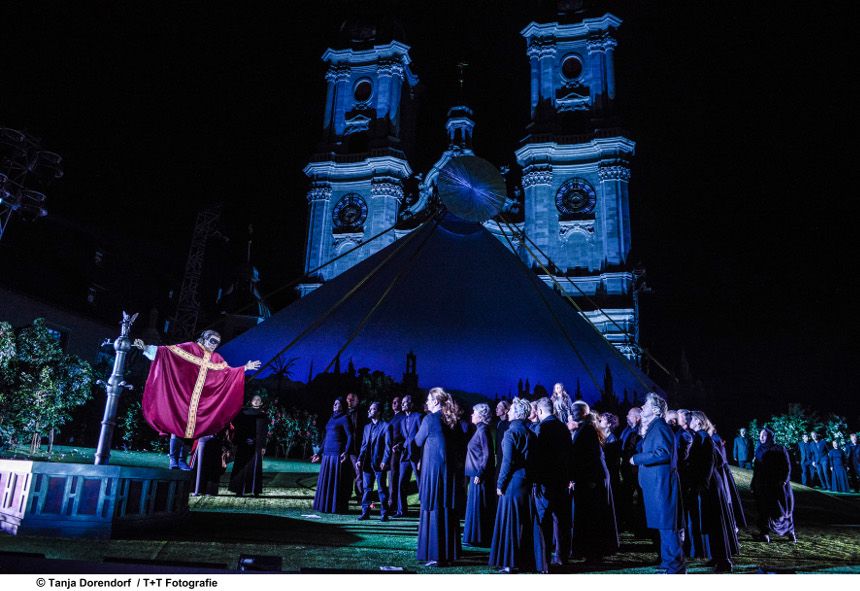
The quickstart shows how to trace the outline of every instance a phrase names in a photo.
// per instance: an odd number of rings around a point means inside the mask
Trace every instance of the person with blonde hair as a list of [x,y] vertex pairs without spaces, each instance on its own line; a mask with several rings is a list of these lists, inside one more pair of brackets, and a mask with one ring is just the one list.
[[500,567],[500,572],[527,571],[545,572],[547,568],[545,556],[543,538],[537,518],[532,492],[532,455],[536,437],[526,424],[531,411],[529,401],[514,397],[509,412],[510,425],[505,433],[503,443],[503,460],[498,472],[497,483],[498,501],[489,561],[490,566]]
[[460,427],[456,409],[451,396],[438,386],[428,392],[426,403],[428,414],[424,417],[414,441],[417,446],[422,448],[419,485],[420,510],[418,528],[417,559],[429,567],[445,566],[460,558],[462,553],[459,518],[465,503],[463,482],[464,476],[464,462],[463,451],[465,447],[463,432]]
[[701,540],[692,540],[696,557],[710,558],[716,572],[731,572],[733,567],[731,557],[736,548],[732,538],[736,535],[731,525],[732,520],[724,486],[718,473],[717,454],[713,441],[708,433],[711,423],[704,412],[696,410],[691,413],[690,429],[695,433],[689,454],[689,484],[696,496],[694,500],[698,507],[699,530],[701,534]]
[[491,412],[489,405],[482,403],[474,406],[471,420],[475,430],[467,445],[465,465],[465,475],[467,479],[467,495],[463,537],[463,543],[473,546],[488,547],[491,543],[493,523],[496,505],[496,496],[493,489],[493,483],[495,476],[495,456],[489,431]]

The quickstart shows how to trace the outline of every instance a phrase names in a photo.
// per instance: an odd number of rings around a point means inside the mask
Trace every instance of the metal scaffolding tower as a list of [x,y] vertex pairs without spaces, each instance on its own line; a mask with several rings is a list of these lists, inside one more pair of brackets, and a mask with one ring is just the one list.
[[62,159],[58,154],[41,149],[40,140],[20,131],[8,128],[0,128],[0,240],[2,240],[13,213],[28,221],[47,216],[45,191],[52,181],[63,176]]

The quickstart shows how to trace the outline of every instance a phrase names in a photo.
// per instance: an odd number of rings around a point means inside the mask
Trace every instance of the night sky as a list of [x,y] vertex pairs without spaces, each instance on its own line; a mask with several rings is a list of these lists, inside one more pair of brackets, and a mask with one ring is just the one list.
[[[851,77],[847,9],[836,3],[809,3],[803,10],[781,2],[612,2],[612,12],[623,18],[616,55],[619,111],[637,144],[631,185],[634,261],[643,261],[654,293],[643,302],[642,342],[675,372],[683,349],[693,372],[719,400],[780,411],[792,400],[848,415],[857,428],[858,346],[848,333],[856,333],[853,197],[847,166]],[[73,235],[95,236],[134,261],[134,272],[118,275],[132,307],[149,308],[154,287],[179,285],[196,212],[212,202],[226,200],[225,231],[241,251],[248,223],[254,226],[254,258],[270,291],[301,273],[305,236],[307,183],[301,171],[320,138],[325,87],[320,57],[346,15],[362,3],[325,1],[276,3],[44,2],[3,2],[0,17],[4,23],[0,126],[29,131],[65,159],[65,177],[49,194],[49,216],[32,224],[14,219],[0,245],[0,283],[40,297],[63,300],[66,272],[63,256]],[[510,164],[528,119],[528,64],[520,29],[545,15],[538,2],[388,2],[406,32],[415,71],[423,84],[413,171],[426,170],[445,148],[444,117],[456,94],[456,62],[466,61],[470,102],[476,114],[475,152],[497,165]]]

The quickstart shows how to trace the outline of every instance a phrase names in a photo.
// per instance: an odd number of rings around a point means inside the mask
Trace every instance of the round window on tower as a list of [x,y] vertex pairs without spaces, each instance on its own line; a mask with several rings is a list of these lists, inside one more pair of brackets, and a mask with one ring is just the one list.
[[369,80],[364,79],[357,82],[354,87],[354,97],[357,102],[366,102],[372,97],[372,86]]
[[575,55],[569,55],[563,59],[561,70],[564,77],[568,80],[576,80],[582,75],[583,69],[583,65],[581,59]]

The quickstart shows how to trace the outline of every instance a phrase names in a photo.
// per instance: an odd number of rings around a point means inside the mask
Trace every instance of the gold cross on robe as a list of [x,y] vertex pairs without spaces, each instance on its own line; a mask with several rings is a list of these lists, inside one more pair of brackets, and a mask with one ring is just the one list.
[[209,370],[223,370],[230,366],[225,362],[219,363],[212,363],[210,360],[213,353],[205,350],[202,358],[196,356],[176,346],[168,346],[169,350],[184,360],[199,366],[198,375],[193,389],[189,406],[187,424],[184,435],[185,439],[192,438],[196,427],[197,413],[200,399],[207,375]]

